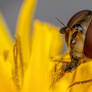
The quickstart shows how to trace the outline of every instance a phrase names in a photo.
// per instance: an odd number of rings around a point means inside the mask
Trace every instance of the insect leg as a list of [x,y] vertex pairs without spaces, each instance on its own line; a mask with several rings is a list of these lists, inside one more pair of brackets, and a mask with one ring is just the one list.
[[69,54],[64,54],[66,55],[61,55],[50,57],[51,60],[55,62],[65,63],[69,63],[71,60],[69,56]]
[[66,67],[70,64],[68,63],[62,63],[64,64],[60,63],[59,63],[55,64],[55,65],[51,72],[51,83],[50,88],[53,88],[58,81],[64,76],[66,72],[65,71]]
[[89,63],[87,62],[92,62],[92,60],[86,57],[81,58],[79,59],[80,63],[80,64]]
[[90,79],[88,80],[80,81],[72,83],[69,87],[70,88],[74,86],[79,84],[83,84],[87,83],[92,82],[92,79]]

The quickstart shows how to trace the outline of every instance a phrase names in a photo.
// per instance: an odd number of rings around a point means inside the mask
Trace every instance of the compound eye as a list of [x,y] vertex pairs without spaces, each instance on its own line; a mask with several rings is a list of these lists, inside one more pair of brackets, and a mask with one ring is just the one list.
[[84,50],[85,56],[92,59],[92,20],[88,28],[86,35],[84,46]]
[[84,10],[80,11],[73,16],[69,21],[67,25],[67,26],[71,28],[71,27],[83,19],[87,16],[91,14],[92,14],[92,11],[88,10]]
[[82,26],[80,25],[82,24],[76,24],[71,28],[75,28],[77,31],[82,32],[83,30]]

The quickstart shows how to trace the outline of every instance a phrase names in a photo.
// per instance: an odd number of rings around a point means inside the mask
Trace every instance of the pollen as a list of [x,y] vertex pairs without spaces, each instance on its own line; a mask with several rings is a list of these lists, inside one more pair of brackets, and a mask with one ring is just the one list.
[[16,37],[15,35],[15,40],[16,38],[14,45],[13,51],[14,59],[14,69],[12,75],[13,73],[13,79],[17,88],[20,89],[22,87],[24,74],[24,68],[22,56],[21,47],[20,48],[21,44],[19,36]]

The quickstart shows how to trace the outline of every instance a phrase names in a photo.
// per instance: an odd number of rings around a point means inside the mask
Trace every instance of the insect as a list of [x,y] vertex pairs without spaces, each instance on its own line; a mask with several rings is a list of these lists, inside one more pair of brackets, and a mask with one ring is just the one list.
[[[60,33],[65,35],[65,40],[69,49],[70,59],[71,57],[71,62],[65,63],[61,66],[60,63],[55,65],[54,70],[54,75],[51,76],[54,76],[55,74],[55,77],[53,77],[52,85],[54,84],[63,77],[66,72],[71,72],[71,71],[76,69],[80,64],[87,62],[87,59],[92,59],[92,11],[88,10],[83,10],[81,11],[80,11],[73,16],[69,21],[67,25],[67,26],[64,27],[60,29]],[[83,82],[74,83],[76,84],[80,83],[84,83],[85,82],[86,84],[87,80],[85,81],[81,81]],[[89,83],[89,81],[92,81],[92,79],[90,80],[88,80]],[[57,65],[59,65],[58,69],[57,66]],[[70,86],[73,86],[74,85],[73,83],[73,85]]]

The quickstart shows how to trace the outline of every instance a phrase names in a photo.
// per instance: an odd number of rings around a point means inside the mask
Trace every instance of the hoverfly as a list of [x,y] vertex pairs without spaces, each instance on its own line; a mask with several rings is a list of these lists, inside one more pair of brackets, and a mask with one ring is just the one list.
[[[65,36],[65,42],[66,42],[69,49],[69,51],[71,62],[67,62],[62,64],[59,63],[55,65],[53,73],[53,80],[51,84],[52,87],[58,80],[59,80],[63,77],[66,72],[71,72],[71,71],[76,69],[79,65],[86,62],[87,61],[89,60],[87,59],[92,59],[92,11],[88,10],[83,10],[81,11],[80,11],[73,16],[69,21],[67,25],[67,26],[64,27],[60,29],[60,34],[66,35]],[[71,87],[76,84],[85,83],[92,81],[92,79],[89,80],[81,81],[73,84],[69,86]],[[62,63],[62,58],[61,61]],[[57,67],[58,65],[58,69]]]

